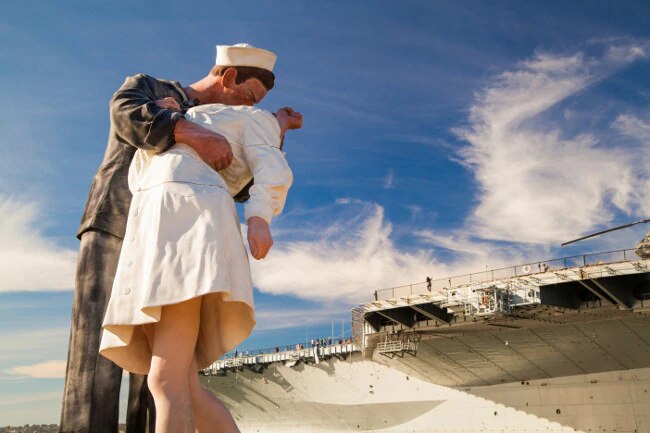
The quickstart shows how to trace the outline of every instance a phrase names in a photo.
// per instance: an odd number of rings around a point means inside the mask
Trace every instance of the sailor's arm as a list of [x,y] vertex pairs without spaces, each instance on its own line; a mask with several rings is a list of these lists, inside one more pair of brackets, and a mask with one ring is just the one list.
[[205,162],[215,170],[221,170],[229,166],[233,158],[232,150],[226,138],[219,134],[202,127],[186,119],[183,119],[176,123],[174,133],[175,141],[184,143],[193,148],[202,159]]
[[156,95],[156,79],[142,74],[126,78],[125,82],[114,95],[110,102],[110,114],[114,133],[119,140],[138,148],[159,153],[164,152],[177,142],[184,142],[190,146],[210,165],[216,169],[221,169],[226,167],[232,159],[232,151],[226,139],[222,136],[199,126],[185,119],[181,112],[173,108],[159,105],[158,100],[162,95]]
[[114,133],[120,141],[125,142],[135,147],[149,151],[163,152],[175,143],[174,134],[174,129],[177,123],[185,117],[181,112],[160,107],[156,103],[156,80],[143,74],[127,77],[124,83],[113,96],[110,102],[110,115]]

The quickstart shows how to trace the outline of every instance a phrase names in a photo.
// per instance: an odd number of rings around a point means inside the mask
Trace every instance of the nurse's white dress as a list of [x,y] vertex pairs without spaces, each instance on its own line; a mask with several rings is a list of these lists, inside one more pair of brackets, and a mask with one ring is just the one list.
[[151,351],[142,326],[160,321],[162,306],[202,296],[200,327],[195,354],[199,369],[206,367],[247,338],[255,324],[252,281],[249,264],[232,195],[238,193],[254,176],[255,182],[245,207],[245,219],[258,215],[270,223],[272,218],[281,212],[293,177],[280,148],[280,128],[274,116],[265,111],[251,107],[211,104],[193,108],[185,115],[188,119],[225,136],[233,148],[234,160],[228,168],[217,173],[201,160],[189,146],[179,143],[158,156],[138,149],[129,170],[129,186],[133,195],[125,236],[110,299],[104,319],[100,353],[128,371],[146,375],[150,369]]

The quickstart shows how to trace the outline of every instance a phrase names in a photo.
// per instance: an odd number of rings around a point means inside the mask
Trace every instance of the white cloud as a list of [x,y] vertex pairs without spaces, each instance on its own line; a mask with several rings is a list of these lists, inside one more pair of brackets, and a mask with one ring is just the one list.
[[[393,287],[413,285],[414,292],[424,290],[426,276],[436,279],[524,263],[548,257],[549,249],[543,246],[527,247],[477,239],[466,234],[437,232],[431,229],[415,230],[406,233],[408,244],[416,247],[407,250],[397,245],[391,223],[385,220],[383,206],[355,199],[347,202],[344,208],[334,205],[322,209],[323,214],[332,219],[326,224],[313,225],[308,221],[302,221],[301,233],[312,232],[311,237],[298,239],[278,237],[269,255],[263,261],[252,261],[253,281],[260,291],[277,295],[290,295],[323,303],[322,310],[271,311],[258,314],[263,329],[297,326],[300,320],[321,323],[351,304],[370,302],[374,291]],[[281,222],[279,232],[287,232],[286,227],[297,225],[289,218]],[[445,261],[437,259],[434,255],[442,249],[451,253]]]
[[257,323],[255,331],[265,331],[317,325],[341,319],[349,320],[349,312],[350,306],[346,304],[326,304],[318,308],[312,308],[306,309],[302,308],[286,309],[277,309],[266,311],[256,311],[255,314]]
[[[501,74],[475,97],[467,127],[454,131],[469,144],[460,152],[461,160],[478,180],[477,204],[460,228],[451,232],[425,228],[415,231],[399,230],[412,238],[411,245],[420,245],[407,251],[396,244],[390,222],[385,221],[382,206],[352,198],[339,199],[335,202],[348,210],[347,214],[336,214],[337,210],[321,208],[320,226],[309,227],[299,223],[301,234],[284,242],[280,239],[266,260],[253,263],[254,282],[260,290],[275,294],[288,294],[308,299],[326,301],[367,302],[374,290],[422,281],[429,275],[438,278],[546,259],[557,254],[553,246],[610,221],[620,212],[634,215],[649,206],[650,199],[638,193],[638,186],[648,181],[639,153],[648,158],[650,124],[630,115],[621,116],[611,125],[622,133],[636,137],[633,148],[600,143],[601,130],[569,134],[556,123],[551,123],[543,116],[568,98],[578,97],[585,88],[606,79],[620,67],[644,57],[647,50],[638,44],[606,46],[598,58],[579,53],[566,56],[538,53],[512,70]],[[577,105],[559,110],[559,117],[575,131],[577,119],[586,117]],[[280,232],[287,237],[290,218],[281,223]],[[448,252],[442,261],[433,254],[443,249]],[[383,186],[391,186],[394,180],[389,172]],[[315,234],[305,237],[310,228]],[[623,234],[613,234],[619,241]]]
[[52,290],[71,289],[73,284],[76,256],[76,252],[71,250],[59,247],[42,235],[41,229],[43,220],[38,218],[39,210],[37,204],[21,202],[11,197],[0,197],[0,239],[2,239],[2,249],[0,249],[0,261],[2,268],[0,275],[0,292],[9,291]]
[[[612,123],[612,127],[619,131],[623,135],[633,140],[639,147],[634,156],[635,169],[639,172],[647,172],[647,169],[650,165],[650,129],[650,123],[632,114],[626,113],[618,116],[616,120]],[[650,216],[650,176],[640,177],[634,191],[635,201],[638,205],[641,216],[645,218]],[[647,112],[645,117],[647,118]]]
[[35,378],[64,378],[66,369],[66,361],[60,360],[51,360],[30,365],[18,366],[5,370],[8,374],[24,376]]
[[422,206],[414,204],[409,204],[404,206],[410,211],[411,217],[412,218],[414,218],[420,215],[423,211]]
[[275,294],[291,294],[302,298],[325,301],[340,300],[351,302],[367,302],[375,289],[412,283],[414,279],[424,280],[437,265],[430,251],[405,252],[396,247],[391,237],[392,226],[384,220],[383,208],[373,203],[366,203],[355,200],[342,215],[338,215],[329,225],[314,227],[312,239],[287,242],[277,241],[268,257],[261,261],[252,261],[254,283],[259,290]]
[[409,143],[420,144],[432,147],[434,147],[446,150],[457,150],[456,146],[440,138],[429,135],[408,133],[393,133],[395,134],[390,134],[390,138],[398,142],[403,143]]
[[383,185],[384,189],[392,189],[394,185],[394,173],[391,169],[387,174],[384,179],[384,183]]
[[635,139],[646,145],[650,144],[650,123],[647,122],[634,115],[626,113],[619,115],[612,125],[622,133]]
[[53,323],[50,327],[26,330],[11,324],[3,326],[0,335],[0,340],[3,344],[0,348],[0,363],[7,365],[7,363],[18,363],[27,362],[39,357],[55,357],[60,356],[62,347],[67,348],[70,334],[70,330],[69,326],[62,326],[58,323]]
[[[645,182],[645,170],[634,164],[635,153],[625,149],[603,145],[595,133],[587,132],[569,137],[559,128],[540,118],[544,112],[596,82],[601,81],[618,68],[645,55],[643,47],[634,45],[617,45],[608,48],[600,58],[589,58],[581,53],[566,56],[538,53],[531,59],[520,63],[516,69],[502,73],[488,87],[478,94],[470,112],[469,125],[455,132],[470,144],[461,151],[462,161],[473,173],[479,184],[478,204],[466,222],[467,230],[479,238],[486,239],[547,244],[565,241],[612,220],[616,210],[632,214],[641,204],[635,190],[640,182]],[[648,146],[638,146],[637,152],[647,153]]]
[[621,62],[628,63],[643,58],[647,58],[647,48],[646,44],[615,44],[609,47],[606,54],[607,58],[615,62]]
[[27,403],[31,403],[45,401],[60,401],[61,399],[62,392],[58,391],[53,392],[48,392],[30,393],[27,395],[16,395],[12,393],[6,393],[0,394],[0,406],[5,406],[7,405],[12,406]]

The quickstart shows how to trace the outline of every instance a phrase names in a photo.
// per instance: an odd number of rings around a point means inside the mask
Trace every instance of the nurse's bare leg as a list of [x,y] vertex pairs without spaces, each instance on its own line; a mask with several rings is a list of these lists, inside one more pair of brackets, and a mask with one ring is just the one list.
[[197,433],[208,433],[216,430],[223,433],[240,433],[235,421],[226,407],[217,397],[202,387],[199,381],[197,363],[194,359],[188,376],[196,429]]
[[195,431],[190,390],[188,379],[189,370],[192,363],[199,327],[201,298],[197,298],[177,304],[164,306],[161,313],[161,320],[153,326],[153,338],[151,366],[147,380],[149,388],[154,398],[156,409],[156,421],[155,429],[156,433],[194,433]]

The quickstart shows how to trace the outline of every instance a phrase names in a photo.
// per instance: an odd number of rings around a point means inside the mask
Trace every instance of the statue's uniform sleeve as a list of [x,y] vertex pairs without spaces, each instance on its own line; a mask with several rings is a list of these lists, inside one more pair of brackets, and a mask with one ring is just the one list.
[[143,74],[139,74],[127,78],[123,85],[119,88],[110,101],[110,115],[113,128],[112,132],[118,140],[138,148],[159,153],[163,152],[175,144],[174,135],[174,129],[177,122],[185,116],[180,112],[159,107],[155,104],[156,100],[177,94],[169,84]]
[[270,224],[273,217],[280,214],[284,206],[288,191],[294,178],[280,147],[280,130],[276,120],[271,114],[257,110],[251,117],[243,133],[242,142],[246,162],[254,178],[254,183],[250,190],[250,198],[245,205],[245,216],[246,220],[253,216],[258,216],[264,219]]

